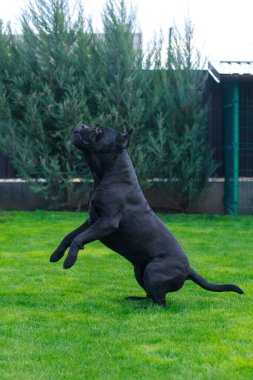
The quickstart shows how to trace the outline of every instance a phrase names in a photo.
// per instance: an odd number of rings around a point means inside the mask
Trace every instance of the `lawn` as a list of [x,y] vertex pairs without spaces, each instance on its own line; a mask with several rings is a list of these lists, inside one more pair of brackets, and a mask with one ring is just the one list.
[[160,216],[179,240],[184,248],[194,269],[212,282],[230,282],[241,286],[246,294],[241,296],[235,293],[214,293],[205,291],[189,280],[179,292],[167,294],[168,310],[145,302],[125,300],[127,295],[145,295],[135,281],[130,263],[97,242],[88,245],[80,254],[75,266],[69,270],[62,270],[62,261],[54,264],[49,263],[49,256],[65,234],[79,225],[88,216],[84,213],[56,212],[1,212],[0,214],[0,269],[1,273],[0,292],[0,379],[27,380],[42,380],[142,379],[182,379],[239,380],[253,379],[253,299],[252,290],[253,268],[253,217],[206,216],[196,215],[178,215]]

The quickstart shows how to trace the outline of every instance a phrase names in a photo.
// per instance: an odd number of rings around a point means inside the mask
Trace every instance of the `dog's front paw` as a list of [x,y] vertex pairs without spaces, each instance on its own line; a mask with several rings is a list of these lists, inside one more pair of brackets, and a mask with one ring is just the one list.
[[74,256],[70,256],[68,255],[64,262],[63,267],[64,269],[68,269],[72,267],[76,261],[77,260],[77,256],[73,257]]
[[62,250],[56,249],[50,257],[50,262],[56,262],[60,260],[64,255],[64,252],[66,251]]
[[72,267],[76,261],[77,260],[78,250],[76,249],[70,248],[70,249],[66,258],[64,262],[63,267],[64,269],[68,269]]
[[64,262],[63,267],[64,269],[68,269],[72,267],[74,264],[76,262],[79,250],[84,248],[83,244],[79,243],[77,239],[75,239],[72,243],[71,247],[70,248],[67,256]]

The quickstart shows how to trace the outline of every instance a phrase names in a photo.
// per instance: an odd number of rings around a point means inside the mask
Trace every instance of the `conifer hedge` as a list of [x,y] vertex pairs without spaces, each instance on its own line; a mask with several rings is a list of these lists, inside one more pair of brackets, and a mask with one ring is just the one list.
[[130,129],[135,131],[130,153],[143,185],[162,186],[176,200],[183,211],[187,211],[203,190],[207,180],[215,171],[216,166],[207,143],[207,124],[208,106],[203,102],[206,80],[206,76],[201,66],[201,58],[193,43],[193,28],[190,21],[186,20],[184,33],[180,34],[175,27],[165,64],[162,55],[162,40],[154,40],[148,50],[143,51],[141,40],[141,31],[137,29],[136,11],[127,9],[124,0],[108,0],[102,13],[103,34],[96,31],[80,5],[70,10],[68,0],[34,0],[29,3],[21,18],[22,33],[18,35],[0,22],[0,151],[10,156],[19,176],[28,181],[33,189],[40,192],[48,202],[48,207],[58,209],[70,207],[70,195],[75,191],[73,178],[83,178],[83,187],[87,186],[89,173],[76,149],[72,146],[71,133],[76,125],[83,122],[89,125],[102,124],[122,131]]

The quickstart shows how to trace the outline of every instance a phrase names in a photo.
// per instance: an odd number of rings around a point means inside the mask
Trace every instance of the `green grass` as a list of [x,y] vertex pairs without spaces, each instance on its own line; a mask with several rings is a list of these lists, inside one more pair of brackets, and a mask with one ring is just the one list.
[[127,295],[145,295],[135,281],[130,263],[97,242],[91,244],[81,251],[76,265],[70,270],[62,270],[62,261],[55,264],[49,263],[49,256],[65,234],[80,224],[86,217],[86,213],[51,212],[37,211],[33,212],[0,212],[0,269],[1,273],[0,290],[0,379],[28,380],[95,379],[186,379],[235,380],[253,379],[253,298],[252,293],[253,217],[246,217],[174,215],[161,217],[182,244],[194,268],[212,282],[232,282],[242,287],[246,294],[241,296],[234,293],[214,293],[205,291],[190,281],[178,292],[167,295],[168,309],[163,309],[144,302],[124,300]]

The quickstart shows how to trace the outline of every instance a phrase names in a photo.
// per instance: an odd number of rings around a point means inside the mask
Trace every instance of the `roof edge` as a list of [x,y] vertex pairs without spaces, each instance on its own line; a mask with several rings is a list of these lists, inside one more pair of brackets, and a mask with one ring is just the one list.
[[208,62],[208,71],[209,73],[217,83],[220,83],[221,79],[220,81],[220,74],[218,72],[210,62]]

